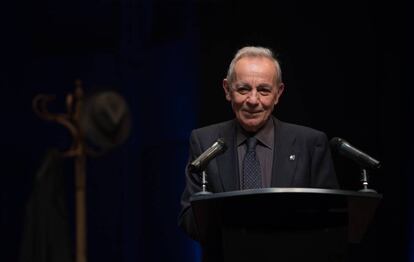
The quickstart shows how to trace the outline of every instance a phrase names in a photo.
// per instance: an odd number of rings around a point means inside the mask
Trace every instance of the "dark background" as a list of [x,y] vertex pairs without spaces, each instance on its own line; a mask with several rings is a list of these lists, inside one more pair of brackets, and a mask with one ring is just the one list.
[[[412,115],[413,82],[410,77],[412,53],[413,8],[407,1],[399,0],[381,3],[374,1],[196,1],[105,0],[83,1],[25,1],[2,3],[1,14],[1,138],[1,236],[0,261],[18,261],[25,215],[25,206],[32,192],[34,177],[48,149],[54,147],[64,150],[71,144],[69,133],[57,124],[43,121],[34,114],[31,107],[33,97],[39,93],[56,94],[58,98],[50,106],[51,112],[63,112],[64,96],[73,91],[75,80],[81,78],[86,94],[105,88],[111,88],[122,94],[129,103],[133,118],[131,135],[126,143],[101,158],[88,159],[88,238],[89,261],[198,261],[198,245],[190,240],[176,227],[180,195],[184,186],[184,166],[187,158],[188,136],[193,128],[232,118],[232,112],[224,97],[221,84],[230,61],[237,49],[246,45],[260,45],[272,48],[280,60],[286,89],[274,114],[281,120],[309,126],[324,131],[329,138],[339,136],[382,162],[382,169],[371,176],[373,187],[384,196],[375,220],[358,254],[367,261],[414,261],[413,203],[410,191],[414,187],[410,136]],[[343,189],[356,190],[360,188],[358,167],[349,160],[334,156],[338,176]]]

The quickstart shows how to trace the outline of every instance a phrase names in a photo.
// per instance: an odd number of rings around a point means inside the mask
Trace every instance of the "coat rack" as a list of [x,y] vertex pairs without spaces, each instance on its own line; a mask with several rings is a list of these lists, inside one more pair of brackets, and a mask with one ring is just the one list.
[[33,100],[33,108],[36,114],[42,119],[59,123],[68,129],[73,139],[73,141],[69,149],[61,154],[65,157],[73,157],[75,168],[75,204],[76,262],[87,262],[87,243],[86,202],[86,160],[88,156],[96,157],[121,144],[126,140],[129,134],[131,125],[131,119],[128,106],[123,97],[114,91],[102,91],[86,98],[82,88],[82,82],[76,79],[74,93],[69,93],[66,97],[66,113],[52,113],[47,110],[48,103],[55,99],[55,96],[41,94],[36,96]]
[[75,173],[75,210],[76,214],[75,219],[76,231],[75,229],[76,239],[76,262],[87,262],[87,235],[86,212],[86,177],[85,170],[87,153],[91,151],[87,149],[80,123],[81,110],[84,100],[84,96],[81,80],[75,80],[75,91],[66,96],[66,113],[50,113],[47,108],[48,103],[56,98],[54,97],[56,96],[40,94],[33,99],[33,108],[36,114],[42,119],[59,123],[68,129],[73,138],[73,142],[69,149],[61,154],[65,157],[74,157]]

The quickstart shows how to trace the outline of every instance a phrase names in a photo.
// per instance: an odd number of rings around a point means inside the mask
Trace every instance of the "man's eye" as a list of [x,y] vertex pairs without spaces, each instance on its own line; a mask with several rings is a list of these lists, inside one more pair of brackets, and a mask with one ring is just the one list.
[[239,87],[235,90],[239,93],[242,94],[246,94],[250,92],[250,89],[246,87]]
[[262,89],[258,90],[260,94],[265,96],[270,94],[271,93],[271,89],[263,88],[265,89]]

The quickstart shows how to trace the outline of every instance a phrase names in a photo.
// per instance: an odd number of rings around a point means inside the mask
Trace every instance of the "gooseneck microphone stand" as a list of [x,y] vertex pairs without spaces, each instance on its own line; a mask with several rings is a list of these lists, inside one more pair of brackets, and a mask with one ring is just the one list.
[[205,170],[203,170],[201,171],[202,185],[202,191],[196,193],[195,195],[207,195],[212,194],[211,192],[207,191],[207,183],[208,185],[207,179],[207,175]]
[[224,152],[227,148],[226,144],[222,138],[218,138],[216,142],[212,143],[214,144],[208,148],[202,154],[189,164],[188,168],[189,172],[193,172],[199,174],[199,176],[201,172],[202,186],[202,191],[201,191],[195,194],[197,195],[204,195],[211,194],[211,192],[207,191],[207,175],[205,170],[210,161],[220,154]]
[[360,180],[362,183],[363,189],[359,190],[359,192],[374,193],[378,193],[373,189],[368,188],[368,173],[367,169],[363,168],[361,168],[361,180]]

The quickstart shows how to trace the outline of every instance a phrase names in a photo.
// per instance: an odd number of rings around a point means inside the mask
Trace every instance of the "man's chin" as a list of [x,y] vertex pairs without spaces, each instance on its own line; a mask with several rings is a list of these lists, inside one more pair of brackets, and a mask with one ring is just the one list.
[[244,121],[240,122],[241,125],[246,131],[251,132],[255,132],[259,130],[263,125],[264,124],[260,121]]

